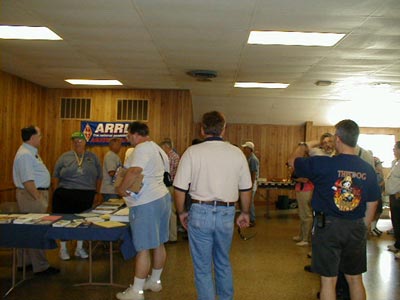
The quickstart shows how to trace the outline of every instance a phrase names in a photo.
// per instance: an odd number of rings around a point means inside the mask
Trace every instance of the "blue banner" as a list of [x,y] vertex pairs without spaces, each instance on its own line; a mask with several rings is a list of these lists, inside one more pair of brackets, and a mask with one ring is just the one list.
[[126,137],[127,137],[129,122],[101,122],[81,121],[81,131],[84,135],[86,139],[87,145],[108,145],[111,138],[120,138],[123,145],[129,145],[129,143]]

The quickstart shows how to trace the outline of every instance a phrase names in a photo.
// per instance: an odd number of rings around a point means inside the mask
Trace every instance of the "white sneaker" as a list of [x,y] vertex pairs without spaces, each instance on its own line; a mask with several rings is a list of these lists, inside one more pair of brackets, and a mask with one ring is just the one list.
[[138,291],[134,290],[132,285],[130,285],[125,291],[117,293],[116,296],[117,299],[122,300],[144,300],[144,298],[143,291]]
[[400,249],[397,248],[393,245],[388,245],[387,247],[388,251],[394,252],[395,253],[399,252]]
[[152,281],[150,278],[146,280],[143,289],[146,290],[150,290],[154,292],[158,292],[162,290],[162,287],[161,280],[156,281],[158,282]]
[[298,242],[302,241],[302,238],[299,236],[295,236],[291,238],[294,240],[292,241]]
[[60,259],[63,260],[70,260],[70,256],[67,249],[60,249],[59,254]]
[[78,257],[85,259],[88,258],[88,253],[84,250],[86,249],[80,248],[76,248],[75,252],[75,256]]
[[295,244],[298,246],[307,246],[310,244],[306,241],[301,241]]

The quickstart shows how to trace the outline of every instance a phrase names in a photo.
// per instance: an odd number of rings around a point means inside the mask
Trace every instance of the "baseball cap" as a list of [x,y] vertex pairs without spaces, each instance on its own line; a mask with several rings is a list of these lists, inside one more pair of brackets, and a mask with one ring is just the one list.
[[72,132],[71,139],[81,139],[86,141],[86,139],[82,132],[78,131],[73,133]]
[[247,147],[254,151],[254,147],[256,147],[253,145],[255,144],[249,141],[245,142],[242,146],[243,147]]

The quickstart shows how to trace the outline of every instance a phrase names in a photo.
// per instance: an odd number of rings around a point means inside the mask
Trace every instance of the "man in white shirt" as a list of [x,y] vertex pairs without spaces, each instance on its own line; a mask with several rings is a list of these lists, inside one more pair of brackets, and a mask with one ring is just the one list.
[[[229,256],[234,226],[235,206],[240,194],[242,212],[235,221],[239,227],[249,227],[249,207],[251,199],[252,184],[247,160],[239,148],[223,141],[222,136],[224,135],[226,122],[224,117],[221,113],[214,111],[203,115],[201,131],[205,139],[203,143],[191,146],[182,155],[174,181],[174,192],[176,208],[182,225],[188,230],[190,250],[194,266],[195,282],[198,295],[198,299],[215,299],[217,295],[219,300],[233,300],[233,288],[232,271]],[[189,212],[184,211],[184,204],[186,192],[190,194],[193,202]],[[214,272],[211,270],[214,265]]]

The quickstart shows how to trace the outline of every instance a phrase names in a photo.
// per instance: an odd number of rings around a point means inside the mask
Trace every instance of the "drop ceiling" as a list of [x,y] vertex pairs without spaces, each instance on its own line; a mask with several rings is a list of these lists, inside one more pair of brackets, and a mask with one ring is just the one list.
[[[1,0],[0,24],[47,26],[62,37],[63,41],[32,41],[0,40],[1,69],[48,88],[76,88],[65,82],[67,78],[116,79],[123,83],[123,88],[170,89],[188,89],[192,93],[194,118],[197,122],[205,111],[216,110],[224,111],[229,123],[298,125],[311,120],[317,125],[331,125],[343,118],[352,118],[362,126],[379,127],[400,127],[400,19],[400,0],[338,0],[332,1],[308,0],[80,0]],[[346,33],[345,37],[333,47],[271,46],[246,44],[251,30],[271,30]],[[291,84],[287,89],[245,89],[233,88],[236,81],[280,82]],[[198,81],[185,73],[196,69],[217,71],[219,75],[208,82]],[[330,86],[316,86],[318,80],[332,81]],[[387,100],[387,86],[391,91]]]

